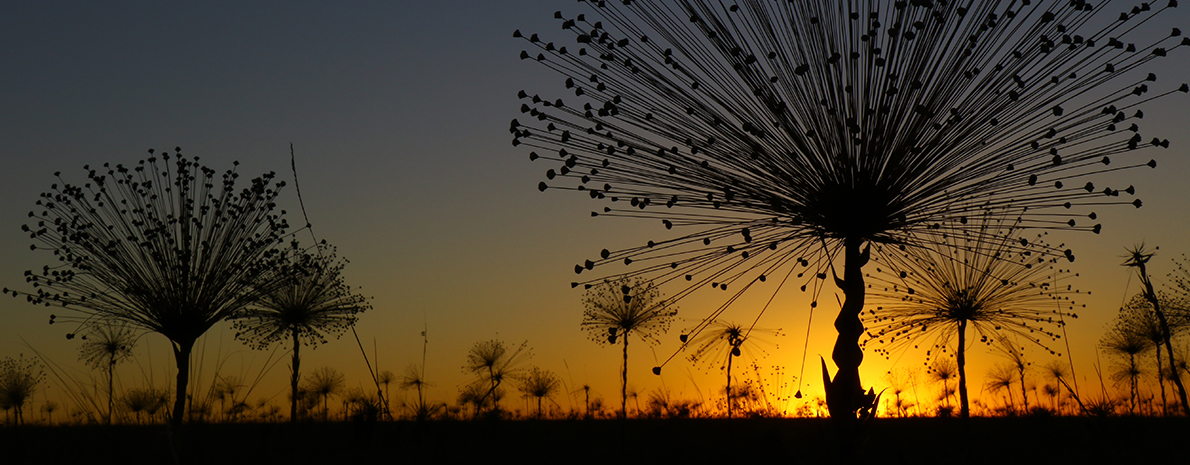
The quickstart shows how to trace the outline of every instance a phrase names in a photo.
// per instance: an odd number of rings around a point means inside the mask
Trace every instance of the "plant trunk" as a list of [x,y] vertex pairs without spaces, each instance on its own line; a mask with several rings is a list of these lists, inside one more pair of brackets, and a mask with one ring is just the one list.
[[[1171,340],[1171,332],[1165,315],[1162,310],[1150,280],[1147,274],[1145,265],[1143,262],[1138,265],[1142,280],[1142,282],[1145,286],[1145,295],[1152,305],[1157,316],[1160,325],[1163,342],[1167,352],[1168,360],[1171,372],[1176,373],[1176,369]],[[1190,403],[1188,403],[1186,390],[1180,376],[1174,376],[1173,381],[1177,387],[1183,413],[1190,417]],[[1158,372],[1160,377],[1161,366],[1158,365]],[[1157,351],[1161,350],[1158,346]]]
[[828,411],[839,435],[842,458],[845,464],[857,459],[860,439],[860,416],[875,415],[874,401],[866,396],[860,382],[859,369],[863,359],[863,352],[858,343],[865,329],[860,318],[865,302],[865,287],[862,269],[869,259],[869,248],[861,251],[862,239],[849,237],[844,240],[844,278],[835,277],[836,284],[844,293],[844,301],[834,325],[838,335],[832,353],[832,359],[838,368],[834,378],[830,379],[824,362],[823,365],[824,384]]
[[177,368],[175,397],[171,420],[171,426],[176,428],[182,425],[184,417],[186,404],[190,365],[190,357],[193,345],[193,340],[179,342],[175,340],[172,345],[174,350],[176,364]]
[[732,418],[733,410],[732,411],[733,403],[732,394],[730,389],[731,383],[731,372],[733,355],[732,351],[728,353],[727,376],[727,404],[728,418],[731,419]]
[[1157,345],[1154,349],[1156,356],[1156,365],[1157,367],[1156,374],[1162,401],[1162,416],[1168,415],[1168,409],[1164,381],[1164,377],[1161,370],[1162,364],[1161,351],[1161,347]]
[[621,415],[622,419],[627,419],[626,406],[627,393],[626,390],[628,367],[628,333],[626,330],[622,336],[624,341],[623,348],[622,384],[621,394],[622,392],[622,406]]
[[296,424],[298,420],[299,386],[300,376],[300,360],[299,355],[300,345],[299,332],[295,329],[292,334],[293,342],[292,369],[290,384],[291,390],[291,424]]
[[966,383],[965,360],[965,346],[966,340],[965,331],[968,323],[965,319],[959,321],[958,332],[958,336],[957,361],[959,377],[960,413],[960,418],[969,418],[970,413],[968,392]]
[[115,353],[110,354],[108,370],[108,396],[109,398],[106,422],[109,427],[112,423],[112,418],[114,407],[114,393],[113,384],[115,361]]

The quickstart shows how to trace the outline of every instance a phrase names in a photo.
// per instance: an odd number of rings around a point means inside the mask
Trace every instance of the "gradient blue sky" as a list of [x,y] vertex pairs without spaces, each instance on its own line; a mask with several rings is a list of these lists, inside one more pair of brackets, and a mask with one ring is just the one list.
[[[171,149],[175,146],[221,172],[238,159],[243,176],[272,171],[289,178],[289,143],[294,143],[303,195],[315,232],[351,260],[347,280],[373,298],[374,309],[363,316],[357,329],[371,357],[374,345],[382,368],[398,373],[421,358],[423,324],[429,329],[427,374],[434,398],[453,403],[457,388],[472,379],[461,370],[468,347],[481,340],[528,341],[535,354],[530,363],[557,372],[572,390],[587,382],[610,403],[617,399],[618,351],[591,343],[581,329],[581,291],[570,289],[573,265],[605,248],[634,246],[666,233],[659,225],[590,216],[591,201],[582,196],[536,190],[547,166],[528,162],[527,151],[511,147],[507,121],[518,115],[517,90],[559,90],[562,79],[517,56],[524,43],[511,37],[512,30],[554,33],[554,10],[579,11],[575,2],[527,0],[493,2],[441,0],[430,2],[75,2],[8,1],[0,4],[0,160],[0,284],[23,289],[22,271],[50,263],[47,252],[31,252],[20,228],[39,193],[49,188],[56,170],[68,180],[82,181],[84,164],[135,163],[148,148]],[[1124,173],[1145,203],[1144,209],[1118,208],[1101,211],[1104,234],[1059,236],[1077,252],[1078,287],[1095,291],[1070,329],[1080,376],[1092,375],[1093,348],[1121,301],[1139,288],[1120,264],[1125,247],[1142,242],[1161,248],[1152,268],[1159,281],[1172,267],[1171,259],[1190,251],[1189,139],[1184,130],[1190,98],[1180,95],[1146,108],[1147,133],[1171,139],[1172,148],[1159,154],[1159,169]],[[0,357],[37,350],[63,367],[82,370],[75,342],[64,339],[70,328],[46,325],[50,311],[12,298],[0,300]],[[721,383],[679,359],[659,379],[648,369],[676,349],[679,330],[695,322],[683,319],[654,351],[643,344],[632,345],[630,383],[643,393],[663,386],[690,398]],[[760,325],[785,330],[761,365],[797,372],[806,322],[807,298],[794,292],[782,294],[783,305]],[[268,356],[237,343],[225,326],[207,336],[206,383],[222,359],[222,374],[252,378]],[[146,335],[137,362],[120,369],[124,387],[172,384],[172,362],[162,336]],[[333,366],[348,374],[349,386],[364,386],[366,371],[351,333],[304,355],[303,367]],[[828,355],[835,334],[825,313],[815,318],[809,356]],[[286,363],[280,363],[250,397],[284,400]],[[1190,80],[1184,53],[1157,70],[1164,84]],[[720,303],[697,296],[681,303],[681,317],[699,319]],[[978,380],[995,359],[977,346],[969,370]],[[889,363],[865,362],[865,384],[878,384]],[[761,302],[744,302],[732,310],[738,320],[750,317]],[[290,222],[301,224],[292,188],[286,193]],[[1165,19],[1190,28],[1190,8]],[[912,353],[894,367],[921,366]]]

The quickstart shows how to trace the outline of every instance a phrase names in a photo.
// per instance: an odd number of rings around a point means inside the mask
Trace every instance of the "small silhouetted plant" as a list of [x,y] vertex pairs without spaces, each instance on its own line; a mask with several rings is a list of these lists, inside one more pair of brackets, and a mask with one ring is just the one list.
[[[1136,270],[1144,287],[1142,294],[1151,305],[1158,322],[1161,338],[1161,345],[1165,348],[1168,358],[1168,363],[1171,368],[1175,362],[1172,342],[1171,342],[1173,330],[1176,324],[1172,325],[1167,310],[1173,310],[1168,308],[1163,308],[1162,303],[1154,289],[1152,282],[1147,272],[1147,264],[1154,254],[1145,250],[1144,244],[1131,248],[1123,265]],[[1174,377],[1173,381],[1177,387],[1181,407],[1185,415],[1190,416],[1190,405],[1185,386],[1180,377]],[[1161,372],[1160,365],[1157,371]]]
[[944,403],[949,412],[952,408],[950,402],[953,392],[949,387],[949,382],[957,376],[957,368],[954,362],[947,358],[938,357],[928,366],[927,375],[931,381],[943,384],[942,394],[938,399]]
[[16,358],[7,357],[0,361],[0,400],[6,410],[10,409],[14,410],[13,422],[19,426],[24,420],[24,406],[45,377],[43,364],[35,358],[26,359],[22,354]]
[[115,404],[114,385],[114,371],[117,364],[130,358],[138,336],[131,327],[121,324],[113,325],[98,325],[93,327],[90,332],[82,337],[84,341],[80,347],[80,358],[90,366],[104,371],[107,376],[108,409],[104,419],[106,424],[112,424],[112,416]]
[[424,421],[430,419],[439,411],[446,407],[442,404],[430,404],[426,402],[424,395],[424,389],[432,385],[425,380],[421,367],[415,364],[408,365],[399,385],[401,389],[416,389],[417,393],[417,402],[413,407],[414,418],[419,421]]
[[[658,341],[658,336],[667,332],[677,311],[653,283],[637,279],[624,279],[606,281],[588,288],[583,298],[584,316],[581,326],[586,330],[592,340],[602,345],[614,345],[622,341],[623,352],[621,376],[621,418],[627,418],[628,337],[634,335],[644,342],[655,345]],[[659,374],[659,369],[655,367],[654,372]]]
[[1014,368],[1009,365],[998,364],[990,368],[985,378],[985,383],[987,390],[993,394],[1003,391],[1007,393],[1007,397],[1005,407],[1005,412],[1011,414],[1015,412],[1015,404],[1012,392],[1012,386],[1014,375]]
[[[1117,318],[1118,324],[1124,326],[1128,332],[1138,334],[1148,342],[1146,352],[1151,350],[1155,361],[1155,374],[1161,398],[1162,414],[1169,414],[1169,408],[1166,393],[1166,379],[1172,379],[1165,376],[1170,365],[1163,361],[1169,356],[1163,356],[1165,339],[1161,323],[1150,301],[1143,292],[1134,296],[1121,310]],[[1185,319],[1186,302],[1164,292],[1158,291],[1156,297],[1167,318],[1167,326],[1172,338],[1186,333],[1190,328],[1190,320]]]
[[41,407],[41,411],[45,414],[46,418],[46,423],[52,426],[53,422],[53,414],[59,410],[59,404],[56,402],[47,400]]
[[[642,0],[585,2],[590,10],[579,16],[554,15],[563,30],[557,40],[514,32],[530,48],[519,55],[562,76],[568,99],[520,91],[522,118],[511,121],[512,144],[532,148],[528,158],[551,164],[538,189],[570,192],[604,202],[591,215],[643,218],[685,231],[666,239],[618,251],[607,250],[575,267],[577,273],[622,263],[638,266],[623,272],[685,287],[676,298],[692,295],[695,289],[733,289],[728,304],[767,277],[810,272],[790,285],[813,286],[815,301],[830,273],[845,297],[834,326],[839,332],[832,355],[838,371],[826,386],[831,415],[857,439],[860,420],[871,416],[877,395],[860,384],[865,286],[863,271],[871,243],[926,247],[941,243],[938,224],[958,224],[989,209],[1013,206],[1028,227],[1100,231],[1092,207],[1105,203],[1141,206],[1141,202],[1116,198],[1134,189],[1117,190],[1089,183],[1092,174],[1157,164],[1137,157],[1145,148],[1168,147],[1168,140],[1142,138],[1135,105],[1189,89],[1187,85],[1149,89],[1156,76],[1143,71],[1188,41],[1178,32],[1145,37],[1152,29],[1138,26],[1170,8],[1138,8],[1124,12],[1083,1],[981,2],[883,0],[845,3],[834,0],[783,2],[693,0],[671,3]],[[837,258],[844,262],[841,276],[832,272]]]
[[321,398],[323,405],[323,421],[329,420],[329,396],[341,393],[345,385],[345,376],[333,368],[329,367],[323,367],[313,371],[302,390],[308,392]]
[[550,398],[562,387],[561,380],[552,371],[533,366],[520,378],[518,388],[524,395],[535,398],[537,406],[536,416],[538,419],[542,418],[542,400]]
[[[1038,237],[1031,241],[1021,238],[1019,220],[1006,220],[988,210],[982,217],[969,219],[966,223],[981,225],[978,234],[962,228],[941,228],[950,232],[938,248],[912,248],[899,253],[885,253],[889,260],[881,266],[872,280],[879,284],[870,292],[877,306],[865,319],[869,326],[865,345],[877,345],[876,354],[890,357],[892,351],[918,347],[921,340],[930,343],[927,357],[940,356],[953,346],[958,369],[958,388],[961,417],[970,416],[966,369],[967,347],[976,340],[989,346],[1010,336],[1030,341],[1055,354],[1045,344],[1059,338],[1058,330],[1068,318],[1076,318],[1068,294],[1078,294],[1077,290],[1056,283],[1074,274],[1057,266],[1060,255]],[[894,248],[879,246],[877,250],[888,252]]]
[[1070,371],[1067,362],[1055,359],[1043,366],[1043,376],[1053,384],[1047,383],[1047,394],[1049,391],[1049,386],[1053,385],[1053,391],[1055,391],[1055,406],[1056,410],[1060,415],[1062,412],[1062,388],[1066,383],[1065,379],[1070,376]]
[[488,396],[489,387],[479,383],[472,383],[461,388],[457,399],[460,406],[465,409],[469,406],[472,408],[472,417],[477,418],[489,404],[494,404],[492,398],[498,398],[502,396],[500,390],[497,391],[495,396]]
[[1033,364],[1026,359],[1024,352],[1024,348],[1014,341],[1007,338],[1000,338],[994,346],[994,349],[1009,362],[1009,367],[1016,373],[1016,377],[1020,385],[1023,408],[1019,411],[1023,414],[1029,412],[1029,407],[1027,397],[1027,390],[1025,380],[1025,373],[1028,367]]
[[[1117,360],[1115,369],[1110,377],[1118,384],[1127,383],[1129,390],[1129,413],[1135,413],[1139,395],[1138,380],[1142,372],[1136,357],[1154,346],[1154,341],[1147,338],[1139,331],[1137,326],[1130,325],[1118,318],[1116,322],[1100,340],[1099,345],[1108,355]],[[1128,313],[1123,313],[1119,316],[1123,317]]]
[[[732,369],[735,358],[744,357],[754,360],[768,354],[759,346],[771,343],[758,336],[765,334],[779,335],[779,330],[762,329],[744,326],[733,322],[713,321],[689,332],[698,335],[689,341],[689,345],[694,347],[693,353],[688,357],[690,361],[703,363],[725,370],[726,382],[725,393],[732,393]],[[727,417],[732,419],[734,402],[728,401],[727,406]]]
[[239,312],[266,292],[277,275],[279,250],[289,226],[274,209],[284,182],[273,183],[273,172],[254,179],[244,188],[236,188],[239,175],[234,168],[222,174],[176,152],[154,155],[131,166],[105,164],[95,168],[84,166],[89,181],[79,186],[62,180],[41,196],[24,229],[35,243],[30,248],[53,252],[52,264],[39,271],[26,271],[26,278],[34,290],[25,294],[32,304],[58,306],[70,311],[62,320],[75,322],[84,327],[94,324],[124,323],[139,329],[164,335],[172,344],[177,370],[172,422],[176,426],[183,422],[190,371],[190,357],[195,341],[214,325]]
[[476,343],[468,352],[465,370],[477,376],[477,380],[472,384],[484,387],[483,393],[479,400],[470,403],[476,406],[476,415],[482,414],[481,409],[487,405],[487,401],[492,400],[492,415],[498,415],[501,384],[505,381],[515,378],[525,370],[521,365],[532,356],[526,341],[510,349],[503,341],[493,339]]
[[127,391],[123,396],[122,401],[124,408],[134,415],[137,423],[139,424],[143,423],[142,415],[152,418],[165,405],[169,402],[169,394],[164,390],[159,390],[151,388],[140,388]]
[[[294,242],[285,258],[280,283],[270,283],[270,287],[264,290],[260,299],[233,317],[237,331],[236,336],[256,348],[262,349],[277,343],[289,342],[292,350],[291,376],[290,383],[291,394],[297,391],[300,378],[300,349],[302,345],[314,347],[326,343],[329,336],[337,337],[357,322],[358,314],[370,308],[365,297],[355,293],[345,284],[342,273],[347,261],[336,257],[334,248],[322,243],[314,250],[300,250]],[[295,397],[291,395],[291,422],[297,422],[298,407]]]

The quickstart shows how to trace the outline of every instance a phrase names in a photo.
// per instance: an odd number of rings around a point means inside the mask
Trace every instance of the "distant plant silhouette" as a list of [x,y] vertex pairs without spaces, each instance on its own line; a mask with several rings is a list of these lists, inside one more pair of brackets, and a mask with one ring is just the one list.
[[537,408],[536,417],[542,419],[542,403],[543,399],[550,398],[561,388],[562,384],[560,379],[551,371],[534,366],[530,368],[520,380],[519,385],[519,390],[525,395],[536,399]]
[[53,424],[53,413],[59,410],[59,404],[56,402],[47,400],[42,406],[41,410],[46,416],[46,422],[49,426]]
[[[865,288],[863,269],[872,243],[925,247],[941,244],[938,224],[959,224],[988,210],[1012,206],[1025,227],[1099,231],[1093,205],[1141,203],[1117,197],[1135,191],[1093,185],[1091,174],[1157,164],[1141,158],[1139,150],[1170,145],[1159,137],[1148,141],[1139,134],[1139,104],[1190,88],[1185,85],[1149,89],[1156,75],[1144,76],[1146,67],[1190,40],[1139,26],[1170,7],[1139,8],[1123,13],[1081,1],[1041,0],[1030,3],[877,0],[862,9],[832,0],[732,2],[689,0],[677,4],[640,0],[587,2],[591,11],[572,17],[556,12],[564,41],[513,32],[531,48],[519,54],[563,76],[569,100],[521,91],[523,118],[511,121],[512,145],[531,147],[530,159],[551,163],[538,189],[572,191],[606,202],[591,215],[645,218],[688,231],[666,239],[618,251],[605,250],[574,268],[579,273],[620,262],[639,266],[607,275],[646,275],[659,284],[685,285],[675,301],[706,287],[735,291],[728,303],[766,278],[810,272],[793,285],[811,286],[816,301],[829,272],[846,297],[834,326],[839,333],[832,356],[838,370],[826,387],[831,416],[852,430],[873,413],[876,394],[861,387],[859,373]],[[843,270],[837,275],[832,261],[842,258]]]
[[1071,377],[1069,366],[1067,361],[1059,360],[1053,360],[1043,366],[1043,373],[1046,379],[1052,381],[1055,394],[1055,409],[1061,414],[1062,402],[1062,387],[1070,388],[1066,384],[1066,378]]
[[985,383],[988,390],[994,394],[1003,391],[1007,393],[1007,399],[1005,407],[1005,413],[1011,413],[1015,411],[1015,404],[1012,392],[1012,386],[1014,375],[1014,367],[1009,365],[997,364],[990,369],[985,378]]
[[942,383],[943,387],[942,394],[938,399],[944,403],[946,413],[945,416],[949,416],[949,412],[953,410],[949,399],[953,396],[953,391],[949,387],[949,382],[957,376],[957,368],[954,362],[947,358],[935,358],[932,363],[928,366],[927,375],[931,381],[938,383]]
[[[1161,324],[1152,304],[1142,291],[1127,302],[1117,317],[1118,324],[1127,332],[1137,334],[1147,342],[1145,352],[1152,350],[1156,377],[1161,399],[1162,415],[1170,413],[1166,393],[1166,379],[1172,379],[1165,376],[1170,366],[1162,361],[1168,357],[1161,356],[1164,349],[1164,335]],[[1190,330],[1190,321],[1185,316],[1187,305],[1185,301],[1158,290],[1156,297],[1167,317],[1167,323],[1172,339]]]
[[113,325],[95,325],[88,334],[81,337],[84,341],[79,348],[80,358],[90,366],[104,371],[107,376],[108,409],[104,419],[106,424],[111,425],[115,401],[113,384],[115,367],[118,363],[131,357],[133,349],[137,340],[137,336],[132,328],[121,324]]
[[[1144,244],[1131,248],[1123,265],[1136,270],[1144,287],[1142,294],[1151,305],[1154,313],[1157,317],[1161,338],[1161,344],[1166,350],[1171,371],[1175,363],[1173,348],[1171,340],[1172,334],[1170,319],[1167,315],[1168,307],[1164,309],[1147,272],[1147,264],[1154,254],[1145,250]],[[1186,389],[1180,377],[1173,377],[1174,382],[1178,389],[1180,405],[1185,415],[1190,416],[1190,404],[1188,400]],[[1159,374],[1162,367],[1158,366]]]
[[169,395],[166,391],[149,388],[142,388],[138,389],[132,389],[125,393],[122,399],[123,406],[131,413],[135,415],[137,425],[143,423],[142,415],[146,415],[151,418],[164,406],[168,404],[169,400]]
[[998,340],[1005,341],[1007,336],[1028,340],[1055,354],[1045,344],[1060,337],[1057,331],[1068,318],[1076,318],[1070,296],[1079,292],[1058,283],[1076,274],[1058,267],[1059,254],[1054,254],[1040,237],[1030,241],[1020,237],[1019,224],[1014,220],[1005,221],[989,211],[980,218],[972,218],[966,223],[981,225],[977,234],[964,229],[943,227],[951,232],[944,237],[945,244],[937,249],[913,248],[900,253],[888,253],[873,279],[872,299],[877,306],[864,320],[868,325],[866,345],[877,345],[876,353],[890,358],[892,351],[918,347],[919,341],[926,339],[930,344],[927,357],[940,356],[953,346],[959,374],[960,417],[968,417],[970,413],[966,368],[967,347],[975,340],[991,346]]
[[[623,354],[621,377],[621,417],[627,418],[628,341],[631,334],[648,344],[657,344],[659,335],[667,332],[677,311],[653,283],[638,279],[623,278],[603,282],[588,288],[583,298],[584,316],[581,326],[586,330],[592,340],[601,345],[613,345],[622,340]],[[659,369],[655,367],[654,372],[659,373]]]
[[391,409],[390,404],[391,398],[389,390],[389,386],[396,381],[396,375],[390,371],[386,370],[379,373],[377,380],[377,382],[383,386],[384,390],[384,397],[381,404],[384,406],[385,414],[386,418],[391,419]]
[[0,400],[5,410],[14,409],[13,422],[18,426],[25,420],[23,415],[25,404],[34,393],[45,377],[43,364],[35,358],[26,359],[22,354],[15,358],[7,357],[0,361]]
[[404,375],[399,385],[401,389],[416,389],[417,393],[417,402],[413,407],[414,418],[419,421],[426,421],[446,406],[441,404],[430,404],[426,402],[424,395],[424,389],[430,385],[425,379],[421,367],[415,364],[410,364],[407,367]]
[[278,342],[291,341],[292,357],[290,385],[291,392],[291,422],[297,422],[298,408],[297,398],[292,394],[297,392],[300,378],[300,348],[303,344],[314,347],[326,343],[328,336],[338,336],[357,322],[358,314],[370,308],[366,298],[353,292],[345,283],[342,273],[347,261],[336,257],[334,248],[322,243],[314,251],[298,249],[297,243],[293,243],[287,255],[279,283],[270,283],[260,299],[241,312],[230,318],[235,321],[236,337],[261,350]]
[[308,379],[303,390],[322,398],[323,407],[323,421],[329,420],[329,396],[341,393],[345,385],[345,376],[333,368],[329,367],[323,367],[313,371]]
[[161,334],[170,340],[178,367],[172,421],[175,426],[182,422],[186,401],[191,351],[196,340],[215,324],[231,316],[259,298],[275,278],[280,245],[289,225],[274,210],[283,182],[273,183],[273,172],[251,180],[248,188],[236,189],[239,174],[233,169],[220,174],[180,154],[180,148],[173,154],[152,155],[130,167],[106,164],[94,169],[84,165],[89,181],[81,186],[60,181],[37,201],[38,210],[29,213],[30,223],[22,227],[34,241],[31,249],[53,251],[53,264],[38,272],[26,271],[26,278],[35,291],[25,294],[32,304],[64,307],[70,311],[62,321],[73,321],[84,327],[96,324],[123,323],[138,329]]
[[1022,405],[1021,414],[1029,413],[1029,408],[1027,396],[1027,389],[1025,379],[1025,373],[1028,367],[1033,364],[1026,359],[1023,348],[1016,341],[1005,338],[1000,338],[993,347],[997,352],[1009,362],[1008,367],[1013,370],[1020,385],[1022,401]]
[[[725,393],[731,393],[733,360],[738,357],[747,357],[754,360],[767,354],[759,345],[772,343],[758,337],[766,333],[779,334],[779,330],[760,329],[741,325],[736,323],[716,320],[691,332],[699,335],[687,343],[695,350],[688,358],[693,362],[699,362],[717,367],[726,371],[726,382]],[[728,418],[732,418],[734,401],[726,403]]]
[[496,339],[477,343],[468,351],[465,369],[479,378],[472,384],[484,387],[480,399],[471,399],[468,394],[468,401],[476,406],[476,415],[482,414],[482,408],[486,406],[488,401],[492,401],[492,414],[499,414],[499,400],[501,396],[500,387],[504,381],[514,379],[522,373],[525,369],[520,365],[532,356],[526,341],[510,349],[501,341]]
[[[1138,379],[1142,372],[1136,357],[1154,346],[1154,342],[1141,333],[1136,326],[1128,324],[1118,318],[1116,322],[1100,340],[1099,347],[1106,351],[1108,355],[1121,361],[1110,377],[1118,383],[1127,383],[1129,390],[1129,412],[1134,414],[1137,406],[1137,400],[1139,396]],[[1164,408],[1164,392],[1162,392],[1163,404]]]

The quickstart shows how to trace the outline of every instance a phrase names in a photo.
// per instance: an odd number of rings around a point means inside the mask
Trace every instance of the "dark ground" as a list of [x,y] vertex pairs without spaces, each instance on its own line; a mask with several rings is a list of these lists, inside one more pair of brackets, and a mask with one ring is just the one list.
[[[273,424],[224,424],[190,425],[171,435],[165,426],[0,427],[0,464],[311,464],[450,463],[584,463],[618,465],[629,463],[837,463],[836,445],[828,421],[813,419],[521,421],[345,423]],[[1011,418],[937,419],[933,418],[879,419],[871,426],[860,464],[946,464],[1187,463],[1190,457],[1190,418]]]

